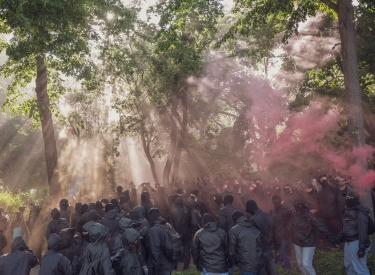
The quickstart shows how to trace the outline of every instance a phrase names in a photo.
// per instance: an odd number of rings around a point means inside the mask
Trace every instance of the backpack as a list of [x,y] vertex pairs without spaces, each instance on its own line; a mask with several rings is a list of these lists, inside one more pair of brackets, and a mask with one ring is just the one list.
[[184,255],[184,252],[181,237],[172,227],[170,224],[166,223],[165,225],[158,225],[163,228],[164,238],[164,254],[169,260],[173,261],[177,261],[181,259]]

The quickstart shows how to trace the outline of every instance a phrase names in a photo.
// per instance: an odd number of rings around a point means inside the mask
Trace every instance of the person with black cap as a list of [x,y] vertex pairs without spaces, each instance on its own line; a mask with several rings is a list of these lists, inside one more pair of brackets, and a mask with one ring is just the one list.
[[54,208],[51,212],[51,215],[53,219],[54,220],[50,221],[47,227],[46,235],[47,241],[52,233],[59,234],[62,229],[68,228],[70,227],[66,219],[62,218],[60,218],[60,213],[58,209]]
[[194,236],[193,242],[192,255],[194,263],[196,266],[197,270],[203,272],[202,268],[209,274],[228,274],[228,267],[229,263],[227,262],[228,256],[228,238],[226,232],[219,228],[210,214],[205,214],[203,217],[203,228],[196,232]]
[[371,242],[369,238],[368,225],[370,222],[373,224],[369,217],[370,209],[362,205],[357,197],[346,196],[345,205],[345,213],[343,219],[343,227],[337,238],[338,241],[345,241],[344,252],[344,264],[348,275],[356,274],[371,275],[367,266],[367,255],[370,249]]
[[65,218],[69,225],[70,227],[71,220],[70,222],[71,214],[71,213],[69,209],[69,203],[67,199],[61,199],[59,203],[60,209],[60,218]]
[[55,234],[51,234],[48,240],[48,250],[43,256],[40,265],[39,275],[66,275],[75,274],[77,265],[78,258],[77,255],[73,265],[69,259],[59,252],[61,247],[62,242],[59,236]]
[[229,260],[230,264],[234,266],[238,266],[240,271],[240,275],[256,275],[260,274],[264,266],[262,247],[261,240],[261,232],[247,219],[246,219],[241,211],[235,211],[232,215],[232,220],[235,225],[230,229],[229,234]]
[[177,197],[174,204],[175,208],[171,211],[170,216],[170,223],[171,225],[181,237],[184,250],[184,263],[183,270],[187,270],[189,268],[190,258],[191,238],[190,225],[191,221],[191,217],[189,212],[183,205],[183,200],[181,197]]
[[265,213],[259,209],[257,203],[253,200],[249,200],[246,204],[246,211],[252,215],[250,219],[251,223],[261,232],[261,239],[263,252],[263,256],[265,261],[265,270],[268,275],[276,275],[276,265],[275,260],[276,254],[275,249],[279,254],[281,243],[280,245],[280,240],[277,239],[275,234],[276,232],[276,227],[274,218],[269,214]]
[[145,218],[147,219],[149,217],[147,216],[150,209],[154,207],[154,206],[151,201],[150,199],[150,195],[149,192],[142,192],[141,195],[141,206],[143,206],[145,208],[146,214]]
[[326,227],[333,235],[337,235],[341,229],[342,221],[342,217],[344,212],[344,208],[345,200],[340,191],[338,187],[329,183],[327,175],[322,175],[318,177],[318,181],[321,186],[321,191],[319,192],[317,197],[321,210],[320,214]]
[[111,240],[110,241],[114,239],[118,234],[120,217],[117,212],[118,211],[114,208],[113,204],[110,203],[105,206],[105,210],[106,212],[104,217],[100,222],[102,225],[106,226],[108,230],[108,234],[107,238]]
[[312,264],[313,257],[315,252],[315,248],[317,244],[317,231],[320,231],[333,245],[334,241],[332,236],[325,226],[321,223],[319,219],[312,214],[307,204],[301,199],[297,199],[294,203],[294,210],[290,210],[290,214],[289,218],[291,223],[291,240],[294,245],[297,261],[299,268],[303,274],[316,274]]
[[202,216],[207,213],[207,211],[206,204],[199,198],[198,193],[199,195],[199,190],[197,189],[193,189],[190,193],[191,196],[189,197],[195,201],[196,205],[196,207],[199,212]]
[[283,205],[280,196],[276,195],[272,195],[272,202],[274,206],[274,209],[271,209],[270,213],[273,217],[275,221],[275,236],[277,240],[280,245],[280,252],[278,256],[277,254],[276,261],[277,263],[281,263],[284,268],[289,269],[291,268],[289,257],[289,247],[288,249],[290,236],[289,225],[289,219],[288,221],[289,210],[287,206]]
[[153,275],[170,275],[175,267],[179,261],[172,261],[165,253],[165,241],[164,226],[170,226],[165,220],[165,219],[161,217],[160,211],[156,208],[152,208],[149,212],[149,220],[151,227],[149,235],[150,239],[152,269],[153,271]]
[[239,210],[232,205],[233,201],[233,196],[231,195],[225,195],[224,199],[223,200],[223,204],[224,206],[219,210],[218,217],[218,227],[222,229],[227,233],[229,233],[229,230],[233,227],[234,223],[231,217],[234,211]]

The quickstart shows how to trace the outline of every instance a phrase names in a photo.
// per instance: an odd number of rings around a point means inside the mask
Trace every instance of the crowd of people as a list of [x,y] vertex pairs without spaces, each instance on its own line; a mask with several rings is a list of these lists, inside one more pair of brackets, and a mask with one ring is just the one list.
[[[40,275],[64,274],[69,275],[170,275],[180,261],[184,270],[188,269],[192,260],[198,271],[205,275],[232,275],[237,267],[241,275],[265,274],[272,275],[277,274],[276,264],[280,263],[285,269],[291,268],[290,253],[292,244],[300,272],[305,275],[316,275],[312,262],[316,247],[324,249],[343,243],[345,267],[348,275],[369,274],[366,260],[371,244],[369,235],[375,233],[375,225],[369,214],[371,210],[360,203],[359,196],[350,185],[350,180],[342,177],[332,178],[322,175],[306,183],[281,184],[277,178],[273,184],[266,184],[259,178],[253,181],[248,178],[240,180],[222,177],[211,180],[198,179],[194,182],[179,178],[172,191],[166,192],[165,188],[157,184],[153,187],[148,183],[141,184],[137,190],[133,184],[125,192],[123,187],[118,186],[115,194],[91,203],[70,202],[75,204],[74,209],[66,198],[60,201],[59,208],[52,209],[50,220],[47,225],[41,215],[41,208],[33,203],[29,203],[30,217],[24,217],[25,208],[21,207],[11,220],[0,207],[0,275],[28,275],[33,267],[40,263]],[[42,255],[44,237],[47,242],[47,251]]]

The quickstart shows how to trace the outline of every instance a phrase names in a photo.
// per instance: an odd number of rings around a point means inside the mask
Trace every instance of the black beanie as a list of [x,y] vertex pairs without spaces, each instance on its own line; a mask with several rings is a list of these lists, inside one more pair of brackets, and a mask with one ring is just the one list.
[[281,197],[277,195],[273,195],[272,197],[272,201],[278,200],[281,201]]
[[232,215],[232,219],[235,224],[237,223],[237,221],[239,218],[244,216],[242,212],[237,210],[233,212]]
[[148,215],[149,221],[150,224],[152,225],[155,220],[161,216],[159,209],[155,208],[151,208],[149,211]]
[[255,210],[259,209],[256,202],[253,200],[248,200],[246,203],[246,212],[250,213],[251,214],[255,212]]
[[203,216],[202,222],[204,223],[202,224],[206,224],[210,222],[214,222],[214,220],[211,214],[207,213]]
[[111,203],[114,207],[118,207],[119,205],[118,200],[117,199],[113,199],[112,198]]
[[113,209],[114,209],[114,208],[113,204],[109,203],[105,205],[105,212],[107,212]]
[[225,205],[229,203],[233,203],[233,196],[231,195],[225,195],[223,200],[223,204]]

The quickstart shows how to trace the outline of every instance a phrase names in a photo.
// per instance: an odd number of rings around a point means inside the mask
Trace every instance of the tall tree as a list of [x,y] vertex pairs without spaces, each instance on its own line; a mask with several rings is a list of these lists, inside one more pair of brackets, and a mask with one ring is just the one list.
[[[97,16],[104,18],[109,7],[106,0],[93,1],[89,0],[76,1],[72,0],[32,0],[10,1],[0,0],[1,17],[1,24],[0,32],[11,35],[9,42],[1,42],[1,50],[5,49],[8,58],[5,64],[0,68],[0,72],[12,80],[7,89],[7,99],[4,104],[4,108],[8,107],[14,112],[26,114],[40,121],[43,135],[48,180],[51,196],[57,196],[61,191],[59,180],[57,151],[52,111],[57,109],[51,100],[56,100],[65,90],[62,84],[61,74],[79,80],[90,80],[93,65],[88,58],[90,51],[89,41],[98,37],[92,25],[101,21]],[[26,86],[34,79],[36,79],[35,97],[25,100]],[[95,23],[94,18],[98,18]]]

